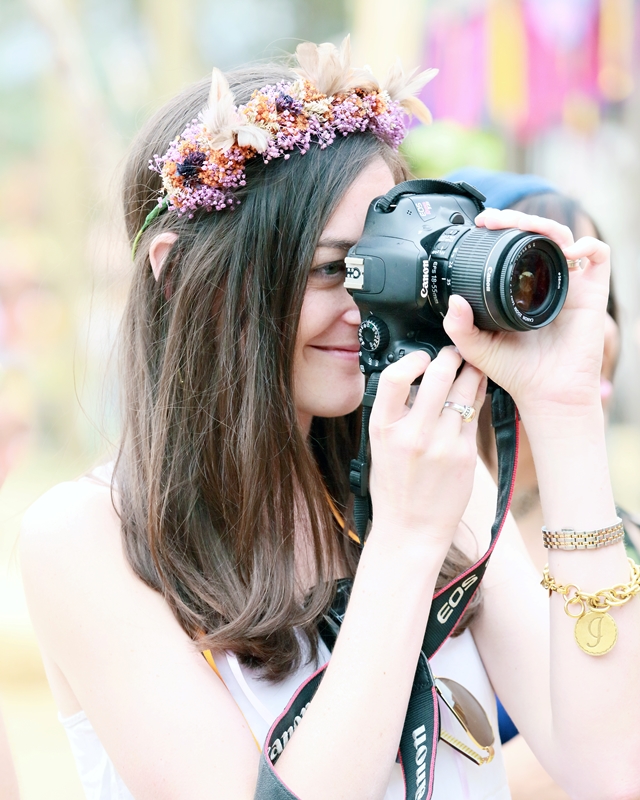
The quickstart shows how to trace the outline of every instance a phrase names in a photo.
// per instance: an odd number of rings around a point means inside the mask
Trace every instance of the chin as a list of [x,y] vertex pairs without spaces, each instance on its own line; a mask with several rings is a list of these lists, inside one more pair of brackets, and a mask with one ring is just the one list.
[[334,418],[347,415],[353,412],[361,405],[364,392],[364,378],[359,372],[357,378],[342,382],[336,381],[336,390],[329,395],[326,384],[321,391],[317,392],[313,398],[309,397],[309,402],[305,404],[310,415],[315,417]]

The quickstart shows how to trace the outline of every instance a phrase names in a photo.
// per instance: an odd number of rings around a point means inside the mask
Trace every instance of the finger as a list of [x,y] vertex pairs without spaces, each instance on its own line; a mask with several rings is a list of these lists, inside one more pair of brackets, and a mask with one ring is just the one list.
[[477,424],[477,410],[475,404],[479,393],[479,389],[484,377],[482,373],[470,364],[465,364],[458,377],[452,386],[445,402],[455,403],[457,406],[474,408],[475,412],[472,420],[465,420],[459,409],[443,406],[441,413],[442,420],[441,428],[445,430],[449,429],[453,432],[460,431],[461,426],[468,428]]
[[462,362],[461,354],[453,347],[444,347],[425,371],[411,411],[411,415],[417,426],[421,428],[430,420],[436,419],[456,380],[456,374]]
[[577,266],[580,265],[578,269],[570,269],[569,289],[565,303],[565,309],[579,308],[584,305],[585,289],[598,292],[604,307],[609,291],[610,263],[610,249],[608,245],[592,237],[584,237],[563,251],[566,258]]
[[423,351],[415,351],[407,355],[395,363],[385,368],[381,373],[371,416],[371,424],[385,426],[392,424],[407,414],[406,402],[412,383],[425,372],[431,360],[428,354]]
[[476,409],[478,415],[485,402],[487,394],[488,379],[486,375],[482,374],[482,377],[477,389],[476,397],[473,404]]
[[546,236],[554,241],[562,248],[570,246],[573,242],[573,234],[568,227],[557,222],[540,216],[526,214],[522,212],[509,209],[504,210],[488,209],[476,218],[476,226],[479,219],[482,225],[488,229],[493,230],[508,228],[516,228]]
[[443,325],[446,333],[452,340],[465,360],[484,372],[484,363],[486,355],[494,340],[495,334],[478,329],[474,323],[473,312],[467,301],[459,295],[452,295],[449,300],[449,306],[447,314],[444,318]]
[[471,438],[475,440],[479,422],[480,413],[487,397],[488,378],[483,373],[481,378],[473,405],[476,411],[475,417],[472,423],[464,425],[462,429],[462,435],[466,434]]
[[[609,265],[610,259],[610,247],[603,242],[593,237],[583,237],[569,246],[563,248],[563,253],[567,259],[572,260],[587,259],[591,265],[596,266]],[[583,270],[586,265],[583,260]]]
[[495,209],[490,207],[486,207],[484,211],[477,215],[474,221],[477,227],[485,227],[485,219],[488,213],[494,211],[499,211],[499,209]]

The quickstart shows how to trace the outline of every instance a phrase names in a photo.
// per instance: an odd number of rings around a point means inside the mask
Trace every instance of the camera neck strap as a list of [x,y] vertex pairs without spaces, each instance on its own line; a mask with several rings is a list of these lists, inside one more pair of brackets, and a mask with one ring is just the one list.
[[440,194],[453,195],[470,199],[475,205],[478,213],[484,210],[484,202],[486,198],[479,190],[464,181],[453,182],[436,179],[414,179],[397,184],[385,195],[378,200],[376,206],[378,210],[387,213],[393,210],[398,201],[402,196],[410,194]]
[[[518,413],[512,398],[501,387],[495,387],[492,396],[492,423],[495,430],[498,458],[498,491],[496,515],[492,528],[490,545],[486,553],[462,574],[438,590],[434,595],[415,674],[399,747],[399,756],[404,778],[406,800],[430,800],[433,791],[436,751],[440,733],[439,709],[434,679],[429,661],[456,629],[479,586],[506,519],[514,487],[517,464],[518,442]],[[326,664],[300,686],[285,710],[272,726],[266,739],[261,760],[255,800],[296,800],[296,795],[283,784],[273,767],[304,715],[322,679]],[[356,526],[360,542],[364,543],[371,508],[368,490],[368,422],[376,392],[379,374],[374,372],[369,379],[363,406],[363,429],[359,457],[351,462],[351,482],[356,498],[357,515]],[[319,626],[319,632],[328,647],[332,651],[345,615],[352,584],[352,580],[344,579],[337,582],[334,602]]]

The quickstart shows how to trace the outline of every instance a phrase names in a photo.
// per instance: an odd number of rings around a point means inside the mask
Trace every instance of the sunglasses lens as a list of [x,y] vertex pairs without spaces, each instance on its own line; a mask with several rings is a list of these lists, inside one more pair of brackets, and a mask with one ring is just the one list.
[[490,723],[485,711],[478,701],[464,686],[448,678],[436,678],[436,685],[443,700],[475,741],[482,747],[490,747],[494,742],[494,734]]

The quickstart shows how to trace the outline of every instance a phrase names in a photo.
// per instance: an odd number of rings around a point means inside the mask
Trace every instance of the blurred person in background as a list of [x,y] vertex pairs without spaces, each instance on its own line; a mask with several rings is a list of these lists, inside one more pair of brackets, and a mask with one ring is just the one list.
[[[536,175],[492,171],[476,167],[464,167],[446,176],[447,180],[468,182],[485,194],[487,207],[516,210],[528,214],[552,219],[569,228],[576,239],[585,236],[602,239],[599,229],[591,217],[575,199],[562,193],[551,183]],[[542,542],[541,529],[544,523],[538,483],[532,451],[525,429],[521,425],[517,476],[510,509],[517,523],[531,559],[540,572],[546,564],[549,555]],[[500,702],[498,702],[501,742],[512,742],[504,751],[514,800],[528,800],[535,797],[543,797],[547,800],[565,800],[568,796],[550,778],[533,755]],[[603,410],[608,413],[613,393],[613,379],[620,351],[619,313],[612,279],[608,299],[600,382]],[[497,477],[497,457],[495,439],[488,407],[484,406],[480,413],[478,429],[480,455],[493,476]],[[629,514],[619,509],[619,513],[625,524],[625,544],[628,554],[640,562],[638,530]]]
[[[511,392],[527,425],[539,475],[545,520],[556,529],[569,520],[581,531],[612,525],[615,509],[608,476],[596,365],[601,352],[610,261],[606,245],[589,238],[576,241],[563,225],[513,212],[486,211],[476,223],[493,230],[516,226],[552,237],[569,260],[584,259],[585,270],[572,272],[565,309],[551,325],[526,336],[478,331],[468,302],[454,295],[443,325],[455,344],[431,360],[422,352],[411,353],[383,371],[371,418],[373,523],[362,555],[349,531],[354,519],[347,472],[357,450],[358,420],[364,385],[358,358],[359,310],[344,286],[346,254],[361,235],[369,203],[408,175],[395,150],[404,130],[401,105],[422,112],[397,69],[383,92],[369,71],[351,69],[347,49],[300,44],[296,74],[283,65],[263,65],[198,83],[167,104],[140,132],[125,174],[125,219],[134,254],[134,274],[123,326],[124,431],[116,466],[50,490],[25,517],[20,551],[25,587],[50,682],[89,798],[171,800],[187,797],[401,800],[404,774],[396,756],[435,589],[469,569],[479,552],[485,552],[496,503],[496,487],[477,456],[474,411],[482,406],[486,374]],[[607,659],[588,659],[578,648],[558,595],[549,603],[513,524],[508,520],[483,581],[481,597],[432,659],[433,669],[475,694],[489,724],[495,722],[494,688],[514,706],[514,717],[543,763],[576,797],[612,800],[640,792],[637,661],[640,657],[640,600],[616,611],[620,645]],[[507,800],[509,793],[498,741],[476,762],[450,739],[436,742],[434,731],[408,730],[419,785],[415,797]],[[629,566],[621,543],[584,555],[553,550],[553,575],[588,588],[629,581]],[[327,676],[292,725],[267,753],[259,748],[295,690],[325,663]],[[339,578],[354,579],[350,599],[332,655],[317,633]],[[460,739],[471,732],[442,704],[443,727]],[[411,385],[422,379],[411,409],[406,404]]]

